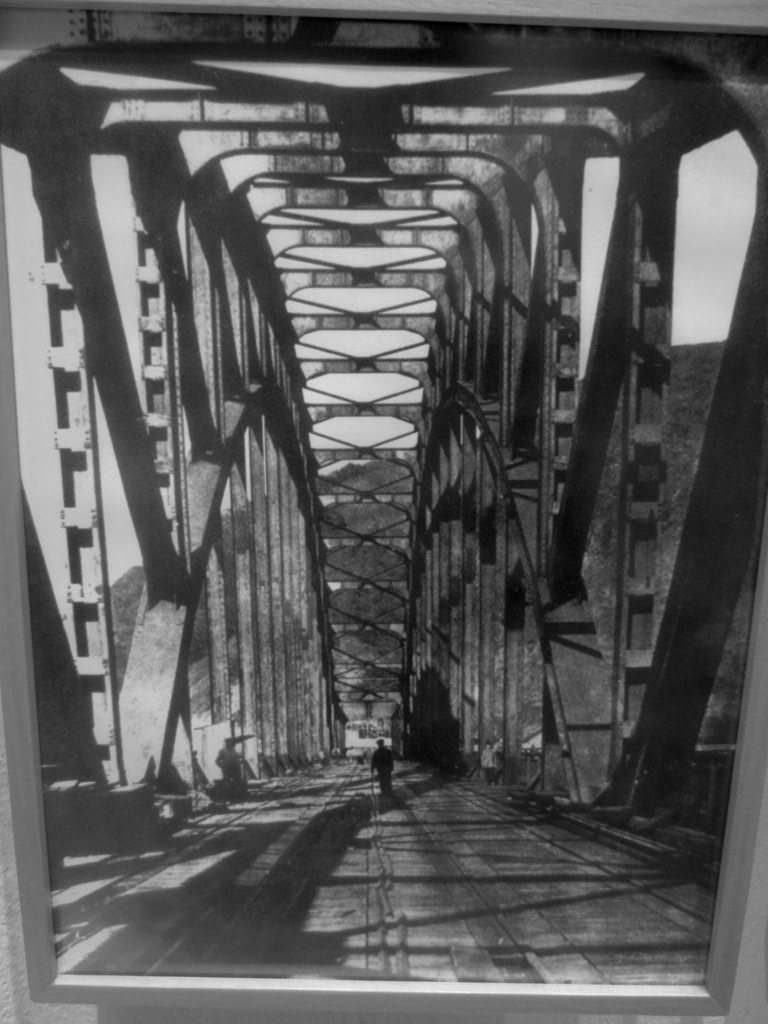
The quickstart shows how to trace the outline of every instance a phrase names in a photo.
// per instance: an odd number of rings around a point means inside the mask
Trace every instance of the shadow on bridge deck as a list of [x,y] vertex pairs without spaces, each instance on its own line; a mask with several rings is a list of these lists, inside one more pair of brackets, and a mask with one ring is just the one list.
[[693,984],[704,980],[714,896],[689,873],[649,850],[605,842],[558,816],[511,807],[503,789],[487,787],[477,779],[452,780],[412,763],[397,764],[394,799],[385,800],[375,792],[366,768],[347,764],[252,785],[247,801],[195,815],[155,849],[138,854],[66,858],[55,880],[54,912],[62,972],[231,976],[292,975],[458,981]]

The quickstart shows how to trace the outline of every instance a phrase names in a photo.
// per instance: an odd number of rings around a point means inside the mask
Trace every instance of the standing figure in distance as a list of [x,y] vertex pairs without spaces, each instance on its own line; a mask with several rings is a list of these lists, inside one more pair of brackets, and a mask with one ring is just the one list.
[[377,742],[377,747],[371,758],[371,775],[375,772],[378,774],[380,792],[382,796],[389,797],[393,796],[392,783],[392,777],[394,765],[394,757],[391,749],[386,747],[384,739],[379,738]]
[[485,745],[482,752],[480,761],[485,777],[486,782],[489,786],[493,784],[495,771],[495,756],[493,746],[489,740]]
[[235,741],[231,737],[224,740],[224,746],[217,755],[215,763],[222,773],[222,778],[220,786],[220,791],[224,802],[241,799],[245,796],[246,788],[240,758],[235,748]]
[[473,737],[472,747],[471,762],[468,774],[468,777],[471,777],[480,770],[480,759],[479,736]]
[[493,782],[497,786],[501,785],[504,772],[504,746],[503,741],[500,737],[494,745],[493,749],[494,753],[494,764],[495,770]]

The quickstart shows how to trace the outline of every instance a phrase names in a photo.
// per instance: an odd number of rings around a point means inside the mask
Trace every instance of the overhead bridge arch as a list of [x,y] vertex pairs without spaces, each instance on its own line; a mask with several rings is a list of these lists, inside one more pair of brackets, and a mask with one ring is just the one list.
[[[533,758],[538,788],[581,805],[653,813],[717,756],[724,779],[733,743],[765,492],[766,285],[765,131],[759,90],[723,79],[714,59],[661,37],[566,35],[551,43],[566,69],[560,81],[537,36],[489,27],[463,57],[448,29],[393,37],[392,46],[358,51],[340,27],[312,36],[301,18],[244,46],[233,15],[231,47],[213,53],[202,38],[178,38],[172,60],[154,36],[126,36],[117,48],[97,35],[24,59],[0,74],[0,127],[9,193],[11,288],[16,320],[20,390],[38,394],[45,414],[21,418],[24,471],[39,574],[48,580],[41,617],[61,621],[58,639],[79,726],[52,712],[43,730],[55,758],[68,728],[79,751],[69,759],[120,783],[151,779],[160,790],[188,790],[224,734],[237,737],[254,776],[288,771],[364,739],[359,724],[373,721],[404,752],[457,772],[469,770],[486,741],[502,741],[507,782],[525,782]],[[756,213],[728,335],[695,345],[671,344],[679,164],[688,153],[735,132],[757,160]],[[619,160],[619,180],[593,334],[584,337],[584,173],[587,160]],[[59,481],[61,533],[46,532],[47,506],[32,478],[42,472]],[[58,670],[40,662],[41,688],[53,692]]]

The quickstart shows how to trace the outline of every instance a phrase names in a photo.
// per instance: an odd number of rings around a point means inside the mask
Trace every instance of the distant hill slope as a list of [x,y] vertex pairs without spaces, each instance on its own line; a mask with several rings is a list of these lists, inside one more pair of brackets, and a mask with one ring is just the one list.
[[[130,569],[111,586],[112,608],[118,687],[122,687],[145,582],[145,574],[142,566],[135,566]],[[210,709],[210,668],[208,654],[207,618],[203,606],[197,613],[189,655],[189,676],[192,711],[197,714],[203,714]],[[230,671],[237,665],[237,647],[236,638],[230,636],[228,644],[230,655]]]
[[133,566],[111,585],[113,627],[115,646],[118,687],[122,688],[126,668],[145,580],[145,574],[142,566]]

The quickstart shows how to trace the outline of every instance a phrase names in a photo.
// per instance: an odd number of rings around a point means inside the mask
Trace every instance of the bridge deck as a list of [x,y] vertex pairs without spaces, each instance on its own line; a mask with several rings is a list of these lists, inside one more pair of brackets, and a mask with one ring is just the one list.
[[398,764],[394,799],[386,803],[374,793],[366,770],[350,765],[255,785],[248,802],[195,817],[163,847],[135,857],[67,858],[53,899],[62,970],[83,973],[131,973],[237,975],[312,973],[346,977],[407,977],[415,980],[618,983],[652,982],[695,983],[703,980],[712,912],[711,892],[671,866],[669,859],[599,840],[561,820],[511,808],[503,791],[474,778],[454,782],[413,764]]

